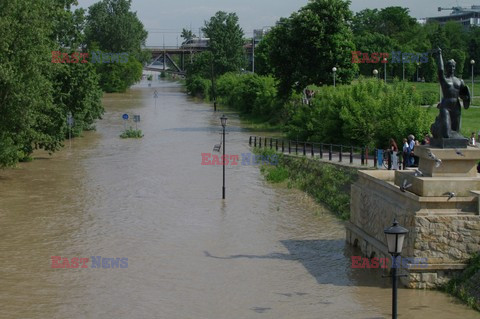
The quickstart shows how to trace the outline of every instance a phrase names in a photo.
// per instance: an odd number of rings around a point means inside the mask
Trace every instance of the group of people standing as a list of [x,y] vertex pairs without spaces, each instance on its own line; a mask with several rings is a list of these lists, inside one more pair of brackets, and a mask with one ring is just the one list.
[[[401,153],[404,163],[404,167],[418,167],[419,158],[414,154],[415,146],[420,145],[430,145],[430,138],[429,134],[425,134],[424,139],[420,142],[416,140],[414,135],[410,134],[408,137],[403,139],[402,151]],[[389,169],[393,168],[394,169],[398,169],[398,161],[399,149],[396,141],[391,137],[389,143],[390,162]]]

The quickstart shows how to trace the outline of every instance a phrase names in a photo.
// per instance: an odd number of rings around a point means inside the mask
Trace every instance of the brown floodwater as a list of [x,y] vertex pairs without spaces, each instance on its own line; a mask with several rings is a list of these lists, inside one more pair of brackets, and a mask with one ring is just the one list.
[[[106,111],[95,132],[87,132],[55,155],[36,153],[36,161],[20,164],[17,169],[0,170],[0,318],[178,318],[182,319],[265,318],[390,318],[391,290],[388,280],[375,270],[351,269],[349,255],[358,253],[345,245],[343,224],[300,192],[267,184],[256,166],[240,165],[226,169],[226,200],[221,200],[222,166],[201,166],[201,152],[211,152],[214,145],[220,142],[220,112],[214,113],[211,106],[189,98],[176,82],[154,81],[151,88],[144,81],[124,94],[108,94],[103,99]],[[480,318],[478,314],[443,293],[432,291],[400,289],[399,294],[399,318]],[[128,258],[128,268],[93,268],[90,260],[87,268],[53,269],[51,256],[90,258]],[[249,153],[247,132],[235,114],[228,112],[227,154]],[[122,113],[142,115],[139,126],[146,136],[138,140],[118,138],[124,127]],[[153,95],[155,88],[160,93],[155,107]]]

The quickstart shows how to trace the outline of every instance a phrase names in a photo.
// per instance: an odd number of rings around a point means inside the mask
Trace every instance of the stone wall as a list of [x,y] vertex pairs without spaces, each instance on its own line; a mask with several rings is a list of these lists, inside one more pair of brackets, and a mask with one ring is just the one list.
[[443,197],[423,197],[407,192],[402,192],[393,183],[394,176],[392,171],[372,171],[364,172],[360,171],[358,181],[351,186],[351,218],[347,225],[347,242],[360,248],[366,257],[389,257],[385,241],[384,228],[389,227],[395,217],[401,225],[409,230],[401,256],[419,258],[428,258],[428,268],[413,268],[402,270],[408,273],[408,278],[402,278],[402,283],[411,288],[433,288],[446,282],[457,272],[464,268],[466,260],[470,258],[473,253],[480,251],[480,217],[477,213],[477,197],[457,197],[450,199]]

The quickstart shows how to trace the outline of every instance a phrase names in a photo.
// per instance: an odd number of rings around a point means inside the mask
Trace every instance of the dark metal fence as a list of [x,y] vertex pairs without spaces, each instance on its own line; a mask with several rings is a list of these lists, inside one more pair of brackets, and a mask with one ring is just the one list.
[[[368,150],[368,147],[360,147],[336,144],[320,143],[305,142],[267,137],[249,136],[249,145],[254,147],[275,149],[275,151],[281,151],[282,153],[298,155],[300,153],[305,156],[315,157],[326,160],[360,165],[390,169],[392,168],[391,154],[387,151],[384,152],[385,156],[379,160],[379,149]],[[399,169],[402,169],[402,162],[400,157],[398,163]]]

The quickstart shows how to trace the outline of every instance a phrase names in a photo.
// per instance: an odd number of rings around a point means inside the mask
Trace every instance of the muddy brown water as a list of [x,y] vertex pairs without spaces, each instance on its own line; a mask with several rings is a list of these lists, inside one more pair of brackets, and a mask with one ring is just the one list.
[[[96,132],[88,132],[54,155],[37,153],[35,162],[21,164],[15,169],[0,171],[0,318],[178,318],[182,319],[261,318],[390,318],[391,288],[376,270],[351,269],[349,255],[357,253],[345,245],[343,224],[296,191],[274,186],[265,182],[257,167],[242,165],[227,168],[226,201],[221,200],[222,167],[218,166],[201,166],[201,152],[212,152],[213,145],[220,142],[220,112],[212,113],[212,106],[190,99],[176,82],[154,81],[151,88],[144,81],[124,94],[109,94],[104,97],[106,112],[104,119],[98,122]],[[399,294],[399,318],[480,318],[478,314],[441,292],[400,289]],[[52,269],[51,256],[78,257],[128,258],[128,268],[94,269],[90,260],[87,269]],[[228,112],[227,154],[249,153],[248,133],[234,114]],[[146,136],[139,140],[121,140],[119,135],[123,129],[122,113],[142,115],[139,126]],[[157,89],[159,97],[155,108],[152,92]]]

